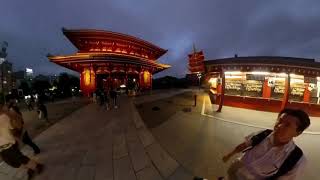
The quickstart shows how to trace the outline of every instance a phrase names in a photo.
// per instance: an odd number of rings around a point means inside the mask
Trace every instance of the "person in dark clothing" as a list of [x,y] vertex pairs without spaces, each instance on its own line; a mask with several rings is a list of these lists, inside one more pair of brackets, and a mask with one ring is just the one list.
[[100,106],[104,106],[105,102],[105,97],[104,90],[100,90],[98,95],[100,100]]
[[47,108],[46,107],[42,101],[39,101],[38,106],[38,111],[39,119],[43,119],[48,123],[49,123],[48,116]]
[[[39,147],[33,142],[29,135],[27,130],[24,127],[22,130],[21,128],[22,134],[22,142],[27,145],[28,145],[33,149],[34,153],[35,154],[39,154],[41,152]],[[6,102],[8,102],[8,110],[14,111],[16,113],[21,117],[22,124],[24,124],[24,123],[21,111],[20,110],[16,103],[16,100],[14,99],[10,99]]]
[[110,98],[112,99],[112,103],[114,107],[114,108],[118,108],[117,105],[117,91],[116,93],[115,89],[112,89],[110,92]]

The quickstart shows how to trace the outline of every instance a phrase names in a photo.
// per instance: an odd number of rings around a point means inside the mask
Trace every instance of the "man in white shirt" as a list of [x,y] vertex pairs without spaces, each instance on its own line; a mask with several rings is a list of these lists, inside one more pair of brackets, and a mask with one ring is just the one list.
[[36,172],[40,173],[43,169],[43,165],[36,162],[23,154],[22,153],[19,148],[18,141],[17,143],[17,138],[21,138],[19,137],[15,137],[12,132],[16,129],[12,126],[12,118],[15,118],[15,114],[12,114],[13,112],[1,110],[0,113],[0,155],[3,161],[5,162],[12,167],[17,168],[23,167],[27,169],[28,177],[28,179],[30,179],[34,176],[35,172]]
[[289,109],[284,109],[279,113],[278,118],[273,130],[267,130],[252,134],[246,137],[244,142],[240,144],[231,152],[223,157],[223,161],[227,162],[230,157],[237,153],[244,151],[244,155],[232,163],[228,171],[228,180],[250,180],[269,179],[292,180],[296,179],[301,174],[306,163],[306,159],[301,150],[293,141],[293,138],[299,136],[310,124],[309,116],[303,110]]

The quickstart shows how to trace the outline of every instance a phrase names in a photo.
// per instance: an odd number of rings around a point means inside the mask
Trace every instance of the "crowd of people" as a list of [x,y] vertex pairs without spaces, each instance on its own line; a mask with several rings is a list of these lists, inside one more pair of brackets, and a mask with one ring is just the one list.
[[116,90],[114,89],[99,89],[94,93],[93,98],[95,103],[96,101],[100,106],[105,108],[107,110],[113,109],[117,109],[119,105],[117,100],[118,96],[118,94]]

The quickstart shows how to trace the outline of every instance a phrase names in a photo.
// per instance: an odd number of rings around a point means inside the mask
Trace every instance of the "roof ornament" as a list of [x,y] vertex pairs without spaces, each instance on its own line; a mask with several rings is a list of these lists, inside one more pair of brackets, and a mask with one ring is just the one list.
[[193,49],[194,55],[196,52],[196,50],[195,43],[193,43]]

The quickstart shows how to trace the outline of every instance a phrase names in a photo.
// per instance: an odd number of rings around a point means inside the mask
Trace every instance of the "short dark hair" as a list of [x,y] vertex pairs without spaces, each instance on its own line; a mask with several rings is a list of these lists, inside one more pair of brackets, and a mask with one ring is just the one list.
[[299,121],[297,129],[297,132],[302,132],[307,128],[309,127],[310,123],[310,119],[308,114],[304,111],[299,109],[294,109],[287,108],[283,109],[279,114],[278,117],[282,115],[282,114],[286,114],[297,118]]

